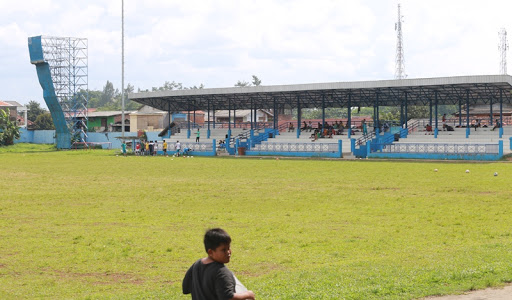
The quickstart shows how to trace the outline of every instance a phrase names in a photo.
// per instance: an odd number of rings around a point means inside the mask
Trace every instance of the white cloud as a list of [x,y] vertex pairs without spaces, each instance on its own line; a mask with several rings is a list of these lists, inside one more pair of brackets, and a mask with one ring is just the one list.
[[[316,82],[391,79],[394,75],[396,33],[393,28],[397,18],[397,1],[280,0],[243,1],[227,0],[178,1],[174,0],[149,0],[145,1],[125,0],[125,84],[130,83],[142,88],[149,88],[174,80],[188,86],[202,83],[209,87],[231,86],[238,80],[250,80],[252,74],[258,75],[265,84],[286,84]],[[89,85],[91,89],[101,89],[108,79],[119,89],[121,80],[121,1],[37,0],[20,1],[0,1],[0,46],[3,50],[0,59],[5,70],[0,75],[0,83],[5,87],[0,99],[11,99],[26,102],[33,99],[41,101],[42,92],[28,57],[27,37],[35,35],[69,36],[89,38]],[[408,78],[498,73],[498,31],[502,26],[512,32],[512,2],[503,0],[489,1],[436,0],[424,1],[402,0],[402,6],[406,73]]]

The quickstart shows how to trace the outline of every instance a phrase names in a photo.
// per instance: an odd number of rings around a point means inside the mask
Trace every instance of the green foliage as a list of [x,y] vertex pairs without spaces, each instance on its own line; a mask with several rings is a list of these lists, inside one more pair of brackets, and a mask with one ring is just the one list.
[[32,100],[26,105],[28,111],[27,112],[27,117],[30,121],[34,122],[39,115],[40,115],[47,111],[46,110],[42,108],[41,109],[40,103]]
[[38,116],[34,122],[34,129],[37,130],[55,130],[55,129],[52,117],[50,113],[48,112],[44,112]]
[[223,227],[232,235],[233,257],[228,266],[261,299],[412,299],[501,285],[512,280],[512,215],[510,205],[510,166],[505,163],[449,163],[301,160],[138,157],[116,157],[112,151],[79,150],[44,153],[2,153],[0,163],[9,180],[0,181],[0,224],[2,239],[0,246],[0,294],[3,299],[37,298],[124,299],[191,299],[181,294],[181,281],[187,268],[197,259],[204,256],[202,236],[206,228]]
[[243,80],[242,81],[238,80],[236,84],[233,86],[238,87],[242,87],[257,86],[261,85],[261,81],[262,82],[256,75],[252,75],[252,79],[251,83]]
[[0,109],[0,146],[13,145],[15,139],[20,139],[20,130],[19,132],[20,127],[15,124],[17,123],[10,120],[10,116],[8,110]]

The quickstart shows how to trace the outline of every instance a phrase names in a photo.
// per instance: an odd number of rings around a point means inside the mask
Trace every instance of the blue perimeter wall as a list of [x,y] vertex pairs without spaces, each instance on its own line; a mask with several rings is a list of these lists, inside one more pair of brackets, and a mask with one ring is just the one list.
[[[15,143],[23,143],[46,144],[56,144],[55,130],[28,130],[24,128],[20,128],[20,139],[15,141]],[[121,148],[121,140],[116,138],[122,136],[122,132],[110,132],[106,133],[88,133],[88,142],[112,142],[112,148]],[[159,132],[146,132],[147,137],[151,141],[160,141],[163,139],[157,136]],[[125,132],[125,137],[137,136],[137,132]],[[107,145],[103,145],[103,148],[107,148]]]

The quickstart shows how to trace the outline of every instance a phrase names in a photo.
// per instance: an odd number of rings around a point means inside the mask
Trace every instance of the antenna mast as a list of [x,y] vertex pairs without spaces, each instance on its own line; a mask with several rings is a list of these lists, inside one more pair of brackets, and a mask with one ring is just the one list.
[[499,43],[498,48],[500,51],[500,74],[502,75],[506,75],[507,73],[507,61],[506,63],[507,54],[506,54],[509,47],[507,39],[507,33],[505,28],[501,28],[499,35],[500,39]]
[[397,37],[396,56],[396,60],[395,62],[396,66],[395,75],[395,79],[403,79],[407,77],[405,73],[404,54],[403,48],[402,25],[403,17],[400,12],[400,4],[398,4],[398,20],[396,24],[395,22],[395,31],[397,31]]

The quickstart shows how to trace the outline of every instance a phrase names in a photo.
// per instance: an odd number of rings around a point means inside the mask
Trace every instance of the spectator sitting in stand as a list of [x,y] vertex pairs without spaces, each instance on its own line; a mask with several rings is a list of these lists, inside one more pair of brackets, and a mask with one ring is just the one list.
[[493,131],[495,130],[493,129],[500,128],[501,128],[501,125],[498,119],[496,119],[495,126],[490,130]]
[[427,124],[425,128],[426,128],[426,132],[425,135],[431,135],[432,133],[432,126],[429,124]]
[[288,132],[294,132],[294,127],[292,122],[290,122],[288,128]]

